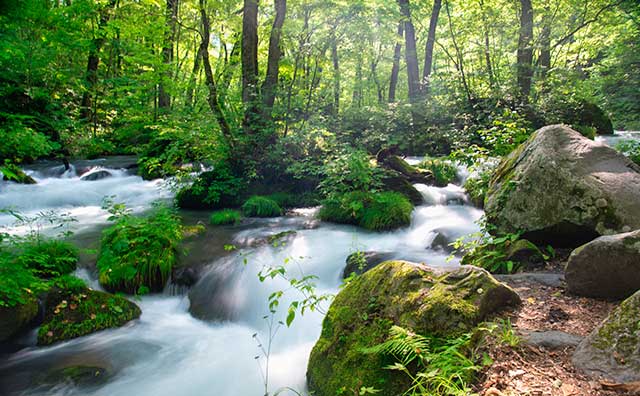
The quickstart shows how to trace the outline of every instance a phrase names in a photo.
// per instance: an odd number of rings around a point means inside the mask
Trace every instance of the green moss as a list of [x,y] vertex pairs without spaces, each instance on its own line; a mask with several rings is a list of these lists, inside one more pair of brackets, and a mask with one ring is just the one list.
[[637,354],[637,349],[640,342],[640,294],[637,293],[626,300],[604,321],[602,325],[598,330],[597,335],[594,340],[593,345],[599,349],[611,351],[621,357],[630,357]]
[[274,217],[281,216],[283,212],[280,206],[276,202],[271,199],[265,197],[259,196],[253,196],[246,201],[242,206],[242,210],[245,216],[252,217]]
[[213,212],[210,217],[210,221],[212,225],[230,225],[239,223],[242,219],[242,215],[239,211],[231,209],[224,209],[222,210]]
[[384,370],[384,366],[394,363],[391,358],[375,354],[362,353],[365,349],[377,345],[386,340],[391,326],[396,325],[421,334],[453,337],[470,329],[492,312],[519,301],[517,295],[509,288],[500,284],[483,271],[466,267],[450,273],[440,274],[426,266],[398,261],[391,261],[380,264],[349,283],[335,298],[324,320],[321,337],[311,352],[307,376],[310,390],[317,396],[332,396],[364,386],[377,388],[384,395],[399,395],[409,386],[408,377],[396,371]]
[[50,291],[47,297],[47,305],[44,322],[38,332],[38,345],[46,345],[86,335],[97,331],[121,326],[127,322],[140,316],[141,312],[137,306],[124,298],[106,293],[85,288],[69,290],[55,288]]

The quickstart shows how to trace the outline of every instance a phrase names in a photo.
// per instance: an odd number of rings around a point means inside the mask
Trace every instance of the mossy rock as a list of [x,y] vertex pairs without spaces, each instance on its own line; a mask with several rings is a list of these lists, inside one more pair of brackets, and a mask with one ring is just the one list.
[[393,171],[387,171],[382,179],[382,183],[386,191],[391,191],[401,193],[407,197],[413,205],[417,206],[424,203],[424,199],[421,193],[408,181],[397,172]]
[[394,363],[379,355],[365,354],[361,350],[386,341],[391,326],[398,325],[420,334],[444,337],[452,337],[471,330],[489,315],[507,307],[519,304],[520,300],[517,294],[507,286],[497,281],[487,272],[476,267],[464,266],[449,272],[405,261],[388,261],[380,264],[349,283],[335,298],[324,320],[321,336],[311,352],[307,374],[309,389],[315,396],[333,396],[345,389],[358,389],[363,386],[370,386],[380,390],[380,394],[390,396],[401,394],[408,387],[407,376],[392,370],[384,370],[383,366]]
[[536,131],[529,140],[504,159],[497,169],[491,182],[485,202],[486,218],[497,234],[522,233],[523,237],[539,245],[550,244],[557,247],[577,247],[601,235],[625,232],[640,228],[640,168],[625,157],[607,146],[591,141],[565,125],[551,125]]
[[47,295],[44,321],[38,332],[37,345],[48,345],[93,333],[101,330],[119,327],[134,319],[138,318],[141,314],[140,308],[135,304],[122,297],[99,291],[95,291],[87,288],[82,289],[66,290],[54,288]]
[[34,319],[37,316],[39,309],[38,301],[35,297],[29,296],[24,304],[18,304],[12,307],[0,307],[0,342],[4,341],[17,334],[28,326]]
[[0,167],[0,171],[3,175],[3,180],[7,181],[11,181],[20,184],[37,184],[36,180],[31,177],[25,173],[22,169],[15,165],[11,164],[7,164]]
[[391,155],[382,159],[382,165],[398,173],[412,183],[416,183],[431,184],[435,182],[435,179],[433,175],[430,171],[416,168],[409,164],[403,159],[396,155]]
[[578,345],[573,357],[573,363],[579,368],[595,376],[604,376],[621,383],[640,381],[640,290],[626,300],[618,307],[587,337]]
[[79,365],[75,366],[71,366],[54,369],[49,372],[39,380],[40,384],[53,386],[60,385],[68,385],[88,387],[101,385],[107,382],[111,375],[108,369],[104,367],[92,366]]
[[387,231],[410,225],[413,204],[403,195],[395,192],[372,193],[356,191],[323,201],[323,205],[318,215],[321,220],[344,224],[350,224],[357,225],[366,229],[376,231]]

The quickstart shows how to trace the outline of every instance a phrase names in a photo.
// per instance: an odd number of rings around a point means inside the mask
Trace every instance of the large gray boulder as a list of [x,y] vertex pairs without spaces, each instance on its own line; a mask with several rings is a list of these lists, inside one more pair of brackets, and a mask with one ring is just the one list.
[[536,131],[529,140],[503,160],[496,171],[487,195],[485,210],[488,222],[495,227],[498,233],[523,232],[523,237],[537,244],[550,244],[560,247],[574,247],[579,246],[599,236],[629,231],[640,228],[640,167],[613,149],[601,143],[595,142],[564,125],[551,125]]
[[569,258],[565,273],[565,277],[569,291],[575,294],[592,297],[623,299],[640,290],[640,230],[632,232],[600,237],[574,250]]
[[574,365],[591,375],[607,377],[617,382],[623,383],[640,381],[640,291],[626,300],[617,308],[586,338],[580,343],[575,352],[573,358]]

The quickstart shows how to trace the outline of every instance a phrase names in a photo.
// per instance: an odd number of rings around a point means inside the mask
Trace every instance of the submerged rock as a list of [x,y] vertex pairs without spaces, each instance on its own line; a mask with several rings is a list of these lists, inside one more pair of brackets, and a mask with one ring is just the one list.
[[592,297],[621,299],[629,296],[640,289],[640,230],[632,232],[600,237],[574,250],[569,258],[565,273],[568,289],[575,294]]
[[99,291],[95,291],[87,288],[83,288],[71,291],[56,289],[50,291],[47,296],[44,321],[38,332],[38,345],[46,345],[86,335],[98,331],[111,328],[119,327],[130,321],[139,317],[142,312],[138,306],[122,297]]
[[420,334],[447,337],[469,331],[489,315],[506,307],[519,304],[520,298],[511,288],[495,280],[487,271],[472,266],[463,266],[449,272],[405,261],[388,261],[377,266],[351,282],[337,295],[324,319],[322,333],[311,353],[307,373],[309,391],[318,396],[334,396],[341,388],[358,389],[363,386],[372,386],[379,390],[381,395],[395,395],[407,385],[407,376],[396,371],[382,369],[387,363],[380,355],[362,353],[362,349],[380,344],[386,340],[391,326],[397,325]]
[[621,383],[640,381],[640,290],[626,300],[607,317],[592,333],[579,344],[573,356],[573,363],[579,368],[592,375],[607,377]]
[[94,181],[101,180],[107,178],[113,177],[112,173],[106,170],[99,170],[95,171],[91,171],[84,174],[80,177],[80,180],[85,181]]
[[491,182],[485,205],[487,221],[495,227],[497,233],[508,233],[523,232],[523,237],[539,245],[550,244],[554,246],[578,246],[602,235],[624,232],[640,228],[640,168],[624,156],[606,145],[589,140],[565,125],[551,125],[537,131],[522,145],[502,161]]
[[107,368],[95,366],[73,366],[65,367],[53,370],[46,374],[40,381],[41,384],[45,386],[47,385],[52,386],[64,384],[87,387],[100,385],[106,383],[112,375]]
[[11,181],[20,184],[37,184],[36,180],[34,179],[17,166],[13,165],[6,165],[0,167],[0,171],[3,175],[3,180],[7,181]]
[[37,300],[32,297],[27,300],[25,304],[19,304],[12,307],[0,307],[0,343],[17,334],[28,326],[36,317],[39,310],[39,306]]

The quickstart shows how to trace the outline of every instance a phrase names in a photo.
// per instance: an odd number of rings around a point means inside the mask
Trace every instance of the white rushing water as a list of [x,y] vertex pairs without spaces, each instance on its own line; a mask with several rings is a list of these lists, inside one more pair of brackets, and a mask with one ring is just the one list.
[[[274,319],[284,320],[289,302],[302,298],[285,280],[278,278],[259,281],[257,273],[266,266],[286,265],[289,276],[299,278],[304,275],[317,275],[318,294],[338,293],[346,257],[356,251],[388,252],[396,257],[442,266],[457,265],[458,258],[448,263],[448,253],[428,247],[439,232],[450,240],[479,230],[475,223],[483,212],[468,205],[462,188],[452,185],[440,188],[417,185],[428,203],[414,210],[410,227],[387,233],[371,233],[355,227],[321,223],[318,227],[306,226],[312,222],[313,210],[298,210],[299,216],[256,221],[250,228],[240,228],[233,239],[241,242],[252,241],[285,230],[295,229],[296,233],[281,247],[266,245],[246,247],[226,258],[211,257],[210,273],[215,275],[224,265],[232,273],[225,281],[220,304],[233,311],[232,321],[210,322],[199,320],[189,315],[189,297],[160,295],[143,297],[138,303],[143,312],[141,318],[120,329],[109,330],[44,348],[28,347],[0,361],[0,395],[38,395],[173,396],[177,395],[256,396],[264,394],[262,374],[267,360],[261,355],[254,333],[265,342],[269,335],[267,328],[268,298],[273,291],[286,290]],[[114,172],[114,177],[96,182],[85,182],[78,179],[40,178],[38,186],[11,186],[0,192],[0,206],[10,204],[29,212],[50,208],[86,213],[99,207],[103,195],[116,195],[130,205],[143,207],[162,194],[157,182],[146,182],[125,173]],[[321,331],[323,315],[317,311],[296,318],[291,327],[279,326],[270,355],[269,392],[287,386],[304,392],[308,356]],[[46,373],[71,365],[104,366],[112,375],[101,385],[75,387],[70,384],[51,386],[42,385]],[[81,218],[81,222],[101,220],[102,213]],[[78,275],[96,284],[89,271],[79,270]],[[30,191],[34,196],[33,200],[24,199]]]

